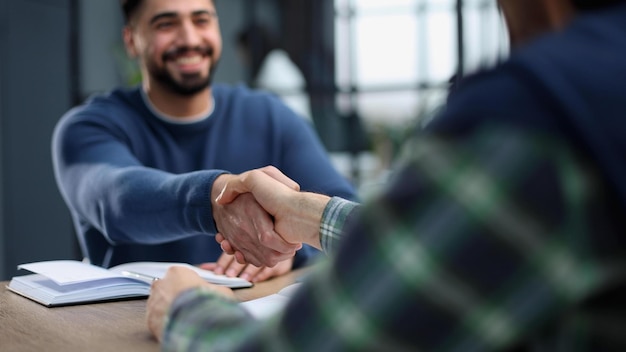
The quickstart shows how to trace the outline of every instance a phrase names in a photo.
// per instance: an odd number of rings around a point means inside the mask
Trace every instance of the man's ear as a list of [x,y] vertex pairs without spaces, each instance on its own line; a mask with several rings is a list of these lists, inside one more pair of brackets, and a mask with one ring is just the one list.
[[136,48],[132,30],[132,28],[128,25],[123,28],[123,39],[126,50],[128,56],[132,58],[137,58],[138,54],[138,52]]

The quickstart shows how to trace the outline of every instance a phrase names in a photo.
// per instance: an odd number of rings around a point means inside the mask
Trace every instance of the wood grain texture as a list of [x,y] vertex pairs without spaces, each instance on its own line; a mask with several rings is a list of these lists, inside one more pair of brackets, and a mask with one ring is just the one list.
[[[9,282],[0,282],[0,352],[23,351],[112,351],[116,352],[127,351],[159,351],[158,343],[151,337],[145,322],[145,313],[146,299],[141,299],[51,308],[50,309],[7,290],[6,286]],[[251,288],[235,290],[235,295],[242,301],[254,299],[275,293],[296,280],[304,271],[298,270],[286,275],[258,284]]]

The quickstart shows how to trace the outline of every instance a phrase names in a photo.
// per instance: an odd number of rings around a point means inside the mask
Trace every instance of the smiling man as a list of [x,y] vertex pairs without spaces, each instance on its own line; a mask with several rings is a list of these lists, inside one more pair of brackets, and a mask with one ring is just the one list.
[[[139,59],[143,79],[143,88],[157,109],[165,113],[184,119],[192,119],[194,115],[205,112],[209,108],[211,92],[210,85],[222,51],[222,43],[216,10],[206,1],[146,1],[125,1],[128,25],[124,29],[124,40],[129,54]],[[131,16],[141,4],[142,10]],[[195,100],[195,104],[189,102],[190,97]]]
[[[139,87],[119,89],[94,97],[70,111],[59,121],[53,137],[53,159],[58,186],[70,210],[83,254],[93,263],[107,267],[130,261],[176,261],[194,264],[210,263],[204,267],[257,281],[278,275],[304,263],[315,253],[312,248],[286,242],[276,235],[270,218],[252,197],[244,197],[233,205],[219,206],[212,201],[230,175],[270,164],[278,167],[305,189],[332,195],[355,198],[354,189],[332,166],[322,145],[310,125],[273,96],[244,88],[213,84],[212,80],[222,52],[222,41],[216,8],[212,0],[125,0],[121,2],[126,21],[123,37],[128,54],[139,62],[143,81]],[[245,233],[249,241],[240,245],[241,249],[256,252],[248,262],[259,266],[239,264],[221,250],[213,237],[218,232],[226,236]],[[271,254],[277,260],[264,267],[260,259]]]

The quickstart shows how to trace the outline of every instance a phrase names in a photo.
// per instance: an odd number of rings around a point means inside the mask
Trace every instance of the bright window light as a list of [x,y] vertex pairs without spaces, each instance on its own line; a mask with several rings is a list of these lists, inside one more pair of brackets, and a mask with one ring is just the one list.
[[[335,32],[336,58],[336,83],[340,90],[337,101],[339,110],[356,110],[367,124],[397,124],[410,123],[421,118],[426,112],[443,103],[449,84],[458,70],[459,46],[456,6],[456,0],[335,0],[336,18]],[[508,49],[505,30],[495,0],[464,0],[463,11],[463,66],[465,73],[492,65],[505,55]]]

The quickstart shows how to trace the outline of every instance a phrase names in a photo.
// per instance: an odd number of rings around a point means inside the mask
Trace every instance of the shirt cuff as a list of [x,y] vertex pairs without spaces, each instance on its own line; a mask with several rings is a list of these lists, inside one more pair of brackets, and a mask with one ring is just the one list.
[[[251,325],[254,320],[250,314],[236,302],[229,299],[217,293],[203,287],[199,287],[184,291],[174,300],[165,318],[162,342],[162,350],[188,350],[200,343],[212,343],[212,338],[218,339],[210,333],[223,330],[222,335],[228,337],[227,333],[244,336],[248,331],[247,326]],[[241,339],[234,338],[233,341],[241,341]]]
[[336,249],[340,241],[346,225],[359,206],[359,204],[339,197],[332,197],[325,208],[322,217],[320,228],[320,243],[323,251],[327,254],[332,254]]

